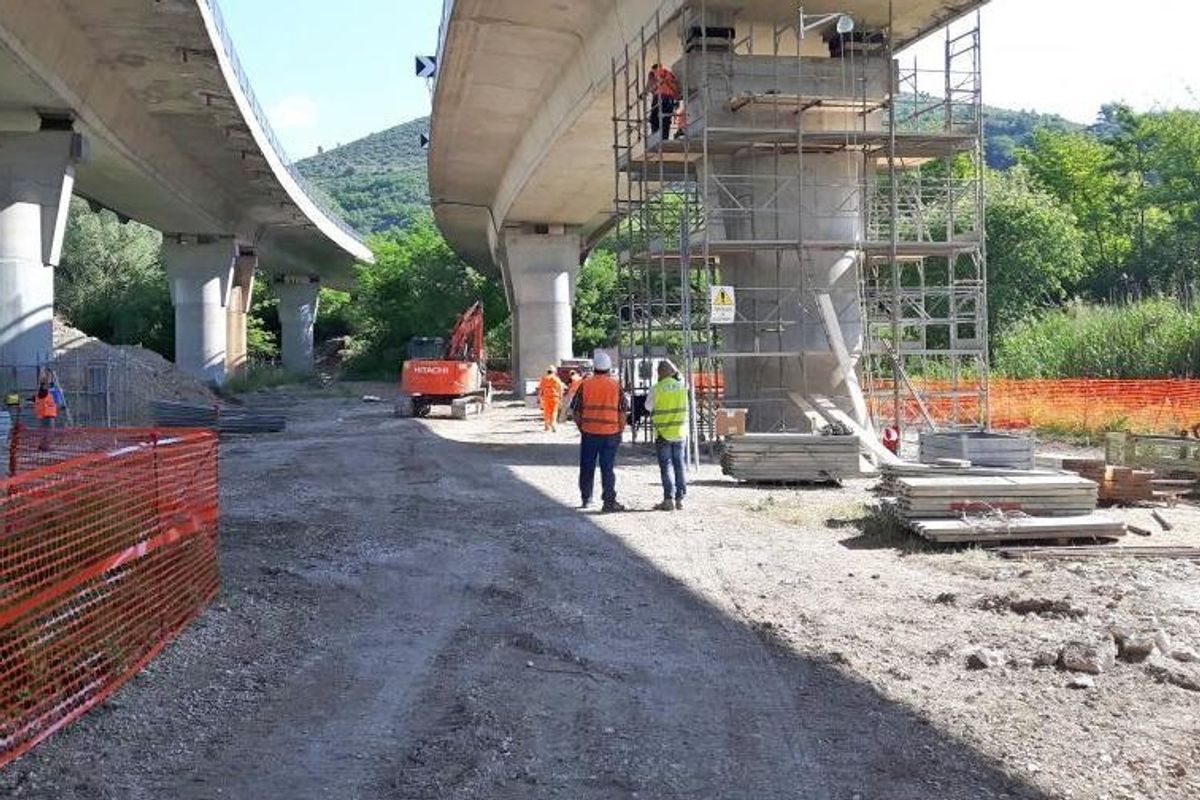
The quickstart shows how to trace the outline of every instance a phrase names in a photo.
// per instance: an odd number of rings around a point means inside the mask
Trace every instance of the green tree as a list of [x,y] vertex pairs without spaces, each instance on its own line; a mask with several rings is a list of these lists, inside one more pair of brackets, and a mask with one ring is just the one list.
[[988,281],[989,323],[997,334],[1046,308],[1063,304],[1085,274],[1084,239],[1069,209],[1047,193],[1031,185],[1024,171],[1017,169],[1010,173],[989,175],[986,226],[988,245]]
[[611,250],[599,248],[592,251],[586,261],[580,268],[576,283],[573,341],[574,352],[578,354],[589,354],[596,348],[610,345],[615,341],[617,333],[618,297],[618,268],[616,255]]
[[415,336],[446,336],[460,313],[476,300],[484,300],[486,320],[493,326],[503,323],[508,316],[504,293],[498,281],[468,266],[454,254],[426,212],[407,228],[372,237],[370,243],[376,259],[375,264],[361,264],[357,270],[358,285],[355,323],[359,354],[350,366],[357,374],[393,374],[404,359],[408,340]]
[[136,222],[123,223],[110,211],[91,212],[84,201],[75,197],[72,201],[60,265],[55,271],[56,304],[57,312],[86,333],[114,344],[140,344],[169,357],[173,355],[174,313],[170,300],[168,283],[160,261],[161,234]]
[[1115,145],[1084,133],[1066,133],[1042,129],[1034,133],[1032,147],[1017,150],[1019,161],[1029,172],[1036,184],[1071,210],[1084,237],[1084,256],[1093,290],[1100,294],[1117,280],[1127,266],[1126,262],[1133,248],[1135,226],[1132,211],[1137,202],[1137,179],[1124,170]]

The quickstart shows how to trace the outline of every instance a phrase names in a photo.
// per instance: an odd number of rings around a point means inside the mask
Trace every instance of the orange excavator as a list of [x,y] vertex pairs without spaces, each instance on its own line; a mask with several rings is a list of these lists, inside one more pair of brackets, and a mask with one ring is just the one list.
[[399,396],[396,402],[396,416],[427,417],[434,405],[450,406],[453,418],[465,418],[470,411],[480,412],[490,403],[491,388],[486,375],[483,304],[478,301],[459,316],[447,342],[439,337],[416,337],[409,341],[407,360],[402,365]]

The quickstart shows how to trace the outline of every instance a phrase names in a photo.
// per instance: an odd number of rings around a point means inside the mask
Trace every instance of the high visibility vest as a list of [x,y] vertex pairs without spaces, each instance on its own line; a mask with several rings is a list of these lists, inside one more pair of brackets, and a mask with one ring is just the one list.
[[595,375],[582,381],[577,393],[577,398],[580,430],[584,433],[596,435],[611,435],[621,433],[624,427],[624,420],[621,411],[621,398],[619,382],[607,375]]
[[52,396],[48,393],[43,397],[35,397],[35,411],[36,417],[40,419],[57,417],[57,407]]
[[651,94],[675,99],[679,99],[681,94],[679,83],[674,73],[666,67],[660,67],[651,71],[649,86]]
[[686,437],[688,429],[688,396],[686,386],[676,376],[659,380],[651,390],[653,401],[652,420],[656,436],[671,442],[681,441]]
[[550,400],[557,402],[561,398],[563,389],[563,384],[556,376],[547,374],[543,376],[539,382],[538,393],[543,402]]

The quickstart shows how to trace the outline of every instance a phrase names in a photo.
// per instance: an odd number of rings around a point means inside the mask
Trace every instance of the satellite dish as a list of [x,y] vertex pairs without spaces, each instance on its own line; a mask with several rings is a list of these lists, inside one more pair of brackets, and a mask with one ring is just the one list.
[[837,20],[836,28],[837,34],[848,34],[854,31],[855,25],[853,18],[847,14],[840,14]]

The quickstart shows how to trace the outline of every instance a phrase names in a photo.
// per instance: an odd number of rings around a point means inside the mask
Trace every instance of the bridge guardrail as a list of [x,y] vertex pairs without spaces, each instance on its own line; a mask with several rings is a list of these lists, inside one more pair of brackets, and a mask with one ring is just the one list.
[[259,125],[265,134],[273,150],[296,183],[319,210],[345,233],[360,243],[364,243],[362,235],[346,222],[338,211],[325,200],[326,194],[316,184],[301,173],[276,135],[252,88],[247,74],[241,64],[217,0],[196,0],[210,10],[223,46],[243,92]]

